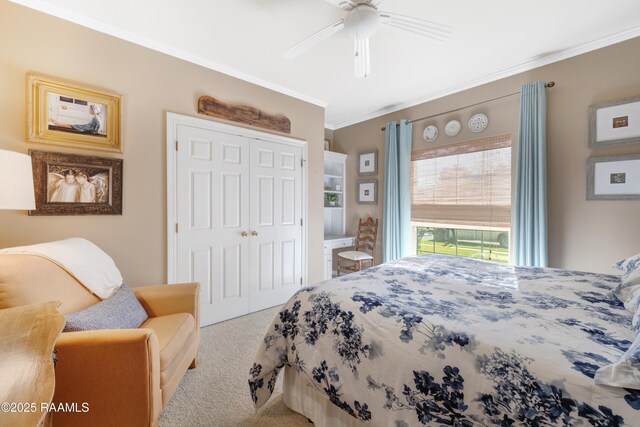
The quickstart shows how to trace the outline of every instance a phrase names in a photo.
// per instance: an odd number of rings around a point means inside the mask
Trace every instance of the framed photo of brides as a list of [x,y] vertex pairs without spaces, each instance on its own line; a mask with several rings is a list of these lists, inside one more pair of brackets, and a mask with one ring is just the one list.
[[33,150],[29,150],[32,161],[36,209],[29,211],[29,215],[122,215],[122,188],[123,160],[119,159],[51,152]]
[[33,74],[27,74],[27,138],[29,142],[105,151],[122,152],[121,131],[121,97],[116,94],[77,85]]

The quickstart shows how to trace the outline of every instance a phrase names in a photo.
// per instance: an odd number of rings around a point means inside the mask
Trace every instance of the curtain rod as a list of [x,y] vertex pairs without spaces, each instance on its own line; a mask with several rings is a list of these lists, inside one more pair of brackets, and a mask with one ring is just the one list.
[[[480,102],[472,104],[462,107],[451,110],[433,115],[407,121],[407,123],[412,123],[428,119],[442,115],[451,113],[475,106],[487,103],[520,94],[520,92],[515,92],[510,94],[504,95],[494,98]],[[550,88],[555,87],[555,81],[549,81],[551,82],[545,83],[545,87]],[[385,131],[387,127],[382,127],[380,131]]]

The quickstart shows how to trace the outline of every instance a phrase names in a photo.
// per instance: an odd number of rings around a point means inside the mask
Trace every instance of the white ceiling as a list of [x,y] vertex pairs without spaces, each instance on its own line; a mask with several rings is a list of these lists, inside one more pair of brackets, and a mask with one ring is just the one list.
[[143,1],[121,0],[12,0],[17,3],[75,22],[326,107],[326,123],[329,128],[338,128],[464,89],[624,40],[640,36],[640,0],[532,0],[527,2],[510,0],[475,1],[467,0],[385,0],[378,9],[448,24],[452,27],[452,37],[438,46],[414,34],[391,28],[380,28],[371,39],[371,74],[365,79],[353,78],[352,40],[340,32],[293,60],[283,59],[282,52],[312,33],[342,18],[344,14],[341,9],[324,0],[165,0]]

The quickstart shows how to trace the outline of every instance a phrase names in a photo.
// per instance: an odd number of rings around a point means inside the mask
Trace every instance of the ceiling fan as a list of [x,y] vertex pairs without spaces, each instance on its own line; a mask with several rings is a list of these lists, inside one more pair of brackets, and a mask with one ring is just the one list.
[[334,34],[344,29],[349,36],[354,40],[354,77],[366,77],[370,72],[370,59],[369,38],[376,32],[380,25],[393,27],[414,33],[436,42],[442,42],[450,36],[450,27],[446,25],[388,12],[379,11],[377,7],[383,0],[325,0],[341,8],[347,12],[344,18],[330,25],[301,41],[282,54],[287,59],[292,59]]

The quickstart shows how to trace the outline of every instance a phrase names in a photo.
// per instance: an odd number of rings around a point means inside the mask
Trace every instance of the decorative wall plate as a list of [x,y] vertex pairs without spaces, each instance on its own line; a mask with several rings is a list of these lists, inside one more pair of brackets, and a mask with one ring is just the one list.
[[484,131],[488,125],[489,121],[487,115],[480,113],[471,117],[468,123],[468,127],[471,132],[478,133]]
[[445,127],[445,134],[450,137],[454,137],[455,136],[460,132],[461,128],[461,123],[457,120],[452,120],[448,122],[447,123]]
[[437,127],[433,125],[429,125],[424,129],[423,133],[423,137],[426,142],[431,142],[437,139],[439,133]]

